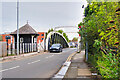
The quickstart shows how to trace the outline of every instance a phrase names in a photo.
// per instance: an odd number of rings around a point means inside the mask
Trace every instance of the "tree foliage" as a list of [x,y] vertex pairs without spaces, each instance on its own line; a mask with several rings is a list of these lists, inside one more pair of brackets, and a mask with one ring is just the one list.
[[53,28],[52,28],[48,30],[48,34],[49,33],[53,31]]
[[74,41],[78,41],[78,39],[79,38],[75,37],[71,40]]
[[[65,31],[62,30],[57,30],[59,31],[55,31],[63,35],[67,41],[68,43],[69,40],[67,34],[63,32]],[[46,38],[49,33],[54,31],[52,27],[51,29],[48,30],[48,31],[46,36]]]
[[47,38],[47,35],[54,30],[53,29],[52,27],[51,30],[50,28],[46,34],[46,37],[44,38]]
[[0,34],[0,41],[2,41],[2,36]]
[[69,40],[67,35],[65,34],[67,33],[63,33],[63,35],[67,41],[68,43]]
[[[83,33],[83,37],[85,38],[85,42],[88,41],[88,46],[89,50],[88,50],[90,55],[89,58],[92,58],[96,61],[92,61],[95,62],[95,66],[98,70],[101,75],[105,78],[118,78],[119,76],[119,69],[118,65],[119,65],[118,61],[120,58],[119,59],[120,53],[120,47],[119,49],[120,44],[119,42],[120,40],[118,36],[119,36],[120,20],[119,22],[120,17],[119,13],[120,13],[119,9],[120,7],[120,2],[91,2],[93,3],[89,4],[88,5],[85,9],[84,16],[85,14],[85,18],[82,20],[84,21],[77,26],[84,25],[85,27],[78,33]],[[93,58],[94,56],[95,58]]]
[[56,32],[59,32],[61,35],[63,32],[63,30],[59,30]]

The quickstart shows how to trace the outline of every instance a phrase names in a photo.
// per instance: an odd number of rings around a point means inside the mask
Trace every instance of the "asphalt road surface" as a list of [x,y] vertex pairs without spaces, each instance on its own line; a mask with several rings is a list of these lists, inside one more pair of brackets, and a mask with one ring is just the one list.
[[8,62],[2,63],[2,70],[0,70],[0,73],[2,73],[2,78],[49,78],[53,76],[60,68],[65,61],[66,61],[69,56],[70,55],[76,51],[76,48],[67,48],[62,50],[64,51],[60,53],[48,53],[50,52],[43,54],[27,58],[19,60],[16,60]]

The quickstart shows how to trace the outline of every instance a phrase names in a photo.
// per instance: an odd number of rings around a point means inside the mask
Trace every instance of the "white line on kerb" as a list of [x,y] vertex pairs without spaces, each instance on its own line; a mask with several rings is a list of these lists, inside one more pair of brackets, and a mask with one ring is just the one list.
[[21,66],[16,66],[11,68],[5,69],[0,71],[1,72],[13,69],[20,67]]
[[35,63],[40,61],[41,60],[36,60],[38,61],[34,61],[27,64],[30,64]]

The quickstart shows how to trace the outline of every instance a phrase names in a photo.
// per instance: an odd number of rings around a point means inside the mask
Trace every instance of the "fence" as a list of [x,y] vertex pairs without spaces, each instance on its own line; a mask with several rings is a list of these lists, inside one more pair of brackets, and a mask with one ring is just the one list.
[[5,42],[0,42],[0,57],[8,56],[7,55],[7,43]]
[[[39,41],[38,45],[37,43],[32,43],[34,44],[30,43],[20,43],[19,46],[19,54],[27,53],[34,52],[40,52],[40,53],[44,52],[44,44],[45,46],[44,41],[42,42]],[[14,44],[16,45],[12,44],[8,44],[5,42],[0,42],[0,57],[3,57],[14,54],[17,54],[17,43]]]
[[[0,57],[3,57],[14,54],[17,54],[17,46],[16,48],[17,45],[12,44],[8,44],[5,42],[0,42]],[[19,46],[19,54],[28,53],[33,52],[37,52],[37,43],[32,43],[34,44],[30,43],[20,43]],[[16,43],[15,42],[15,44],[16,44]]]
[[34,44],[30,43],[20,43],[20,53],[25,53],[36,52],[37,50],[37,43],[32,43]]
[[[30,43],[20,43],[19,46],[19,50],[20,54],[24,53],[37,52],[37,43],[32,43],[34,44]],[[15,45],[15,54],[17,51],[17,47]],[[12,51],[11,49],[10,51]],[[16,44],[17,44],[17,43],[16,42]]]

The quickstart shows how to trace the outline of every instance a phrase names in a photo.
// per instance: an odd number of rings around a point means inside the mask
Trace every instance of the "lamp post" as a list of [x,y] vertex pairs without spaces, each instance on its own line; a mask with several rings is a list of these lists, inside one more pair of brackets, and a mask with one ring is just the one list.
[[17,0],[17,55],[19,55],[19,0]]
[[[86,62],[88,60],[88,39],[87,39],[87,32],[86,32],[85,37],[86,37],[86,47],[85,46]],[[91,2],[88,0],[89,1],[89,5]],[[81,7],[84,8],[84,5]],[[81,39],[82,39],[82,36]],[[85,16],[86,17],[86,16]],[[84,25],[84,24],[83,24]],[[84,27],[84,26],[83,27]]]
[[[78,41],[78,46],[77,51],[79,54],[80,50],[80,45],[81,47],[80,43],[81,39],[80,37],[81,35],[79,33]],[[81,27],[81,26],[79,26],[79,31],[80,33]]]
[[83,46],[82,40],[83,34],[82,30],[83,26],[81,26],[81,51]]
[[86,38],[86,52],[85,50],[86,56],[86,61],[88,61],[88,43],[87,36],[87,32],[85,36]]
[[[81,34],[79,34],[79,38],[78,38],[78,52],[80,52],[82,50],[82,47],[83,45],[82,45],[82,37],[83,37],[83,32],[82,32],[82,29],[84,26],[79,26],[79,33],[81,31]],[[81,43],[79,44],[79,43]],[[81,44],[81,45],[80,44]]]

